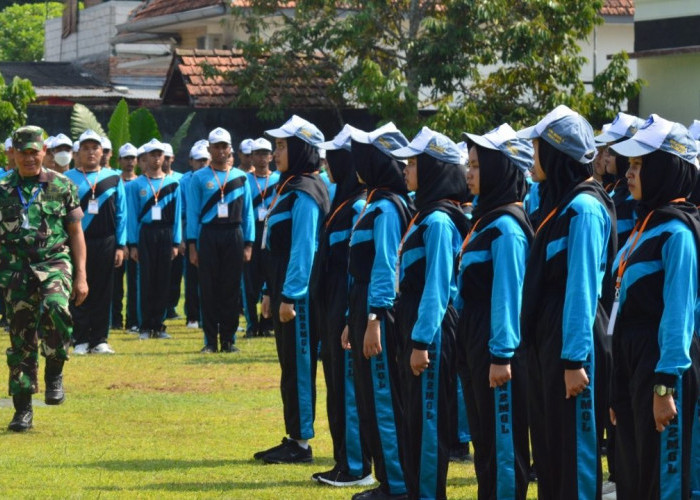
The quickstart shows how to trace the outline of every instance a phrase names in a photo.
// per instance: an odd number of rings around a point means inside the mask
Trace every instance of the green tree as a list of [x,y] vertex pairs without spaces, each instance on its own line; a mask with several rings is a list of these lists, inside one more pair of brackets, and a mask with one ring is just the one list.
[[[29,80],[14,77],[11,83],[8,86],[1,74],[0,76],[0,141],[9,136],[17,128],[26,124],[27,116],[27,107],[36,97],[32,84]],[[4,149],[0,154],[0,164],[7,165]]]
[[42,2],[37,4],[11,5],[0,11],[0,60],[7,61],[39,61],[43,58],[45,37],[44,24],[47,19],[62,16],[63,4],[59,2]]
[[[249,38],[236,44],[248,62],[247,69],[225,75],[240,91],[235,105],[259,107],[262,117],[279,118],[285,101],[270,99],[269,90],[293,84],[293,78],[324,79],[330,83],[329,94],[339,108],[347,104],[366,108],[382,120],[393,120],[407,132],[415,132],[423,120],[419,110],[436,110],[426,121],[432,126],[448,133],[461,130],[484,131],[506,121],[515,127],[531,123],[558,104],[565,103],[585,114],[607,108],[614,114],[625,98],[635,97],[641,82],[631,82],[626,64],[615,64],[597,81],[593,92],[587,91],[579,76],[584,60],[578,46],[602,20],[598,13],[603,0],[430,0],[362,1],[298,0],[295,9],[281,8],[277,0],[251,0],[250,7],[234,9],[234,14],[242,24]],[[305,72],[294,71],[300,58],[308,63]],[[601,78],[615,82],[615,88],[602,82]]]

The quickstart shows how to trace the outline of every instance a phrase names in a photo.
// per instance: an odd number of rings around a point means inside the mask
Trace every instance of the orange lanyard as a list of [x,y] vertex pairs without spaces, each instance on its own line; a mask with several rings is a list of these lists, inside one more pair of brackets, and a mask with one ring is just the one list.
[[268,188],[270,176],[270,172],[266,177],[266,181],[264,189],[260,189],[260,185],[258,182],[258,178],[256,174],[253,174],[258,190],[261,195],[261,204],[263,208],[265,207],[264,203],[265,203],[266,192]]
[[382,189],[380,188],[376,188],[371,191],[370,192],[366,200],[365,204],[363,208],[358,216],[357,220],[354,225],[352,229],[354,231],[357,226],[362,218],[373,197],[373,196],[377,190]]
[[276,204],[284,188],[287,184],[290,181],[296,176],[292,175],[277,189],[277,193],[271,204],[269,208],[268,215],[268,219],[270,213]]
[[400,260],[404,243],[410,232],[416,220],[420,214],[418,211],[410,221],[405,233],[404,234],[400,242],[398,249],[398,260]]
[[[618,299],[622,278],[626,269],[629,257],[633,252],[652,215],[655,212],[652,210],[645,218],[641,225],[637,224],[628,238],[628,241],[632,240],[632,243],[628,249],[620,258],[615,286],[615,295]],[[685,198],[678,198],[670,201],[670,203],[685,201]]]
[[94,201],[95,197],[95,193],[97,184],[99,180],[99,176],[102,168],[98,168],[96,178],[94,184],[91,184],[89,180],[85,171],[81,169],[82,174],[83,173],[84,177],[90,188],[92,193],[92,198]]
[[165,180],[165,176],[161,178],[161,181],[157,192],[154,188],[149,176],[147,174],[146,177],[154,197],[156,207],[158,204],[158,198],[164,182]]
[[227,169],[226,174],[223,185],[222,184],[219,180],[216,172],[210,164],[210,168],[215,179],[219,187],[221,194],[221,202],[225,201],[224,200],[224,193],[225,187],[228,181],[228,177],[230,173],[231,169],[231,168]]
[[333,213],[325,223],[325,227],[328,228],[330,225],[332,221],[340,210],[349,202],[350,202],[352,198],[348,198],[348,199],[344,201],[341,205],[339,205]]
[[556,213],[559,207],[555,207],[540,224],[537,229],[535,233],[535,234],[539,233],[539,232],[542,228]]

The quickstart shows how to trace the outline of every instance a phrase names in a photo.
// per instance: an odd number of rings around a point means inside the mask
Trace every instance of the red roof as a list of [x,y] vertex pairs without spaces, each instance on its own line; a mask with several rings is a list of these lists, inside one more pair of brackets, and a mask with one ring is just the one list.
[[602,7],[601,12],[602,15],[615,16],[634,16],[635,11],[634,0],[605,0],[604,6]]
[[[208,77],[204,75],[203,65],[209,65],[221,72],[229,72],[243,69],[247,64],[239,50],[219,50],[177,49],[162,94],[164,104],[191,105],[197,107],[218,107],[230,105],[237,96],[237,88],[226,81],[222,76]],[[288,107],[292,109],[305,108],[327,108],[333,105],[327,93],[332,82],[317,77],[310,81],[299,76],[289,75],[278,87],[272,89],[271,100],[278,101],[283,97],[288,100]],[[304,60],[299,59],[299,75],[303,75]]]

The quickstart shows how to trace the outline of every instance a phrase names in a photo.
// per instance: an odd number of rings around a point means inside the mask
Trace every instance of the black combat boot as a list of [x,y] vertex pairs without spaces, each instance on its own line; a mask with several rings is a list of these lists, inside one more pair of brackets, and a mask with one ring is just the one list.
[[13,395],[13,402],[15,409],[15,413],[12,420],[7,429],[16,432],[25,432],[33,427],[33,412],[31,399],[32,395],[30,394],[20,394],[18,395]]
[[45,403],[48,405],[58,405],[64,402],[65,398],[65,395],[62,382],[62,372],[64,361],[56,359],[47,359],[46,362],[44,378],[45,384]]

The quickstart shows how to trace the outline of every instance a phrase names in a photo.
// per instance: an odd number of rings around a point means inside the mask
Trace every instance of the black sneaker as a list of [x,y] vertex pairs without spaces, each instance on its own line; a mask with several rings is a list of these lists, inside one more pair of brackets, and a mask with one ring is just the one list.
[[253,457],[255,458],[253,459],[261,459],[266,455],[269,453],[276,451],[282,448],[287,445],[286,444],[289,438],[284,437],[281,442],[282,443],[266,450],[260,451],[255,453]]
[[368,486],[374,484],[374,479],[371,474],[355,476],[341,470],[339,470],[335,469],[326,472],[315,474],[312,478],[316,476],[315,480],[319,483],[337,487],[352,486]]
[[470,446],[468,442],[466,443],[460,443],[454,448],[450,450],[449,460],[455,462],[463,462],[474,461],[470,453]]
[[226,353],[232,353],[239,352],[239,349],[233,343],[229,342],[222,342],[221,347],[221,352]]
[[340,469],[339,469],[337,463],[331,470],[322,472],[317,472],[312,474],[311,479],[314,481],[319,482],[319,478],[322,476],[329,476],[333,474],[338,473]]
[[205,345],[200,351],[200,353],[216,353],[217,351],[215,347],[210,345]]
[[375,488],[358,493],[352,496],[352,500],[376,500],[395,499],[400,500],[409,498],[407,494],[389,494],[383,491],[380,486]]
[[284,445],[280,448],[267,454],[263,455],[262,459],[265,463],[274,464],[309,463],[313,461],[311,445],[305,449],[300,446],[295,440],[288,439]]

